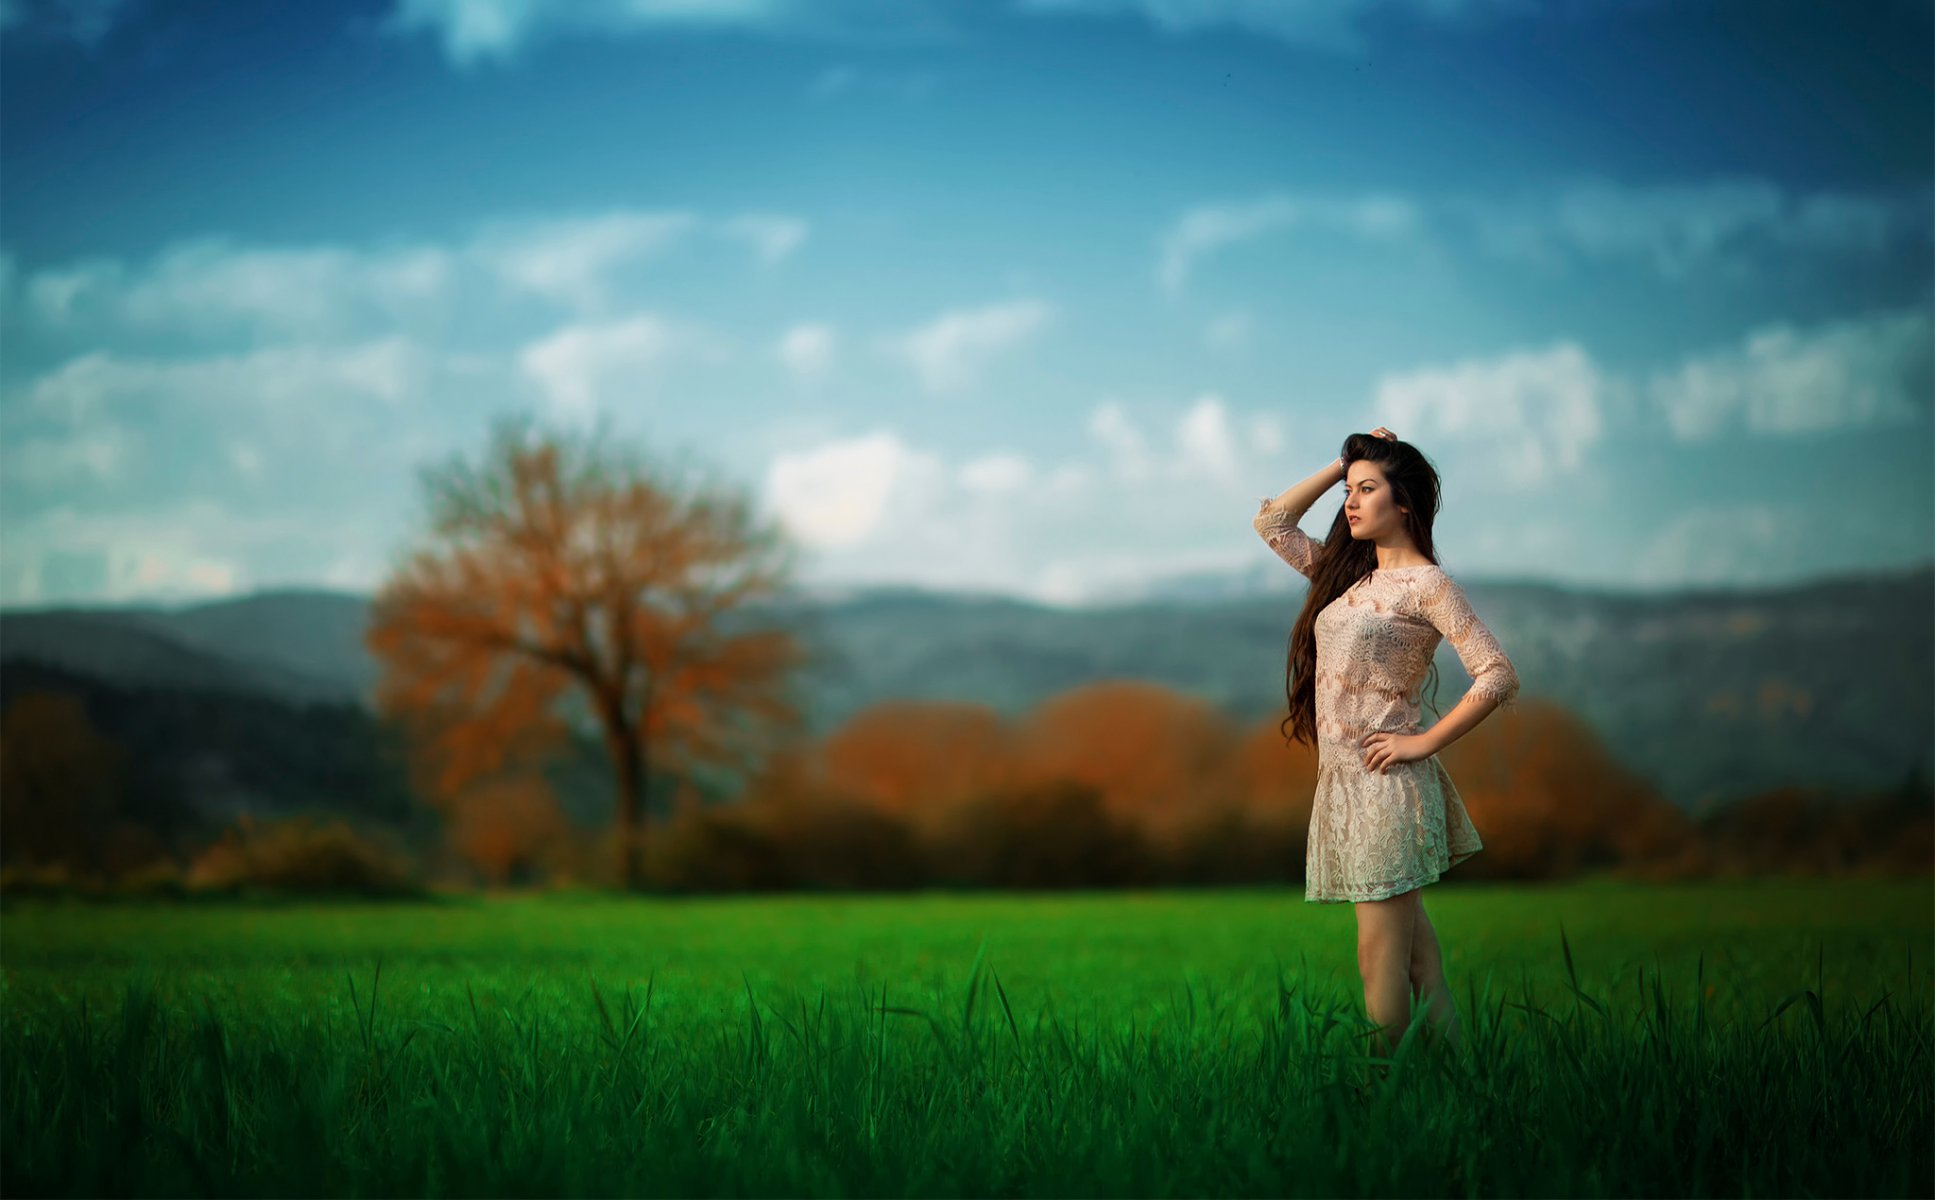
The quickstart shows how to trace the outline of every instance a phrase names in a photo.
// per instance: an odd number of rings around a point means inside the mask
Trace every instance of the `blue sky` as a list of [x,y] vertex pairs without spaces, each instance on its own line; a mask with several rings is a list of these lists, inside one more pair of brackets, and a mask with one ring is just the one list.
[[[661,457],[697,460],[746,490],[800,542],[803,581],[992,588],[1055,603],[1111,602],[1175,573],[1281,567],[1248,525],[1257,505],[1333,458],[1345,434],[1384,424],[1426,449],[1445,480],[1436,549],[1453,575],[1630,589],[1763,584],[1929,562],[1935,542],[1935,181],[1930,4],[1495,0],[1035,0],[965,3],[750,0],[381,0],[293,5],[3,0],[0,35],[0,605],[183,599],[300,584],[371,590],[421,527],[418,466],[481,450],[494,416],[522,409],[564,426],[597,421]],[[1322,535],[1342,488],[1304,518]]]

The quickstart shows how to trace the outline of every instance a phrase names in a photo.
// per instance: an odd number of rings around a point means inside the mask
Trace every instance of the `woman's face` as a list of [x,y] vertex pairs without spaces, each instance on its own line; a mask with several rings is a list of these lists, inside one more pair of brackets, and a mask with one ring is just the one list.
[[1372,462],[1361,460],[1348,464],[1344,510],[1353,537],[1375,541],[1401,529],[1404,521],[1403,512],[1395,502],[1381,469]]

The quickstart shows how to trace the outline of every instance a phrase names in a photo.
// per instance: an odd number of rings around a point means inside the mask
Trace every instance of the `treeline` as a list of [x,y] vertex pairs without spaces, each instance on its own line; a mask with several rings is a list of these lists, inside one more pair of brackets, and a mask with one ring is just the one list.
[[[675,892],[959,888],[1089,888],[1301,883],[1317,753],[1284,741],[1274,717],[1244,726],[1205,703],[1150,683],[1105,682],[1073,690],[1014,720],[979,705],[909,701],[869,709],[821,741],[776,752],[726,798],[686,780],[667,779],[643,835],[643,875],[650,889]],[[154,895],[289,891],[403,895],[428,888],[617,886],[612,825],[578,800],[560,772],[507,771],[435,803],[397,808],[407,788],[398,756],[359,709],[244,716],[175,699],[183,747],[210,732],[195,720],[239,722],[253,755],[187,753],[162,772],[163,734],[129,735],[126,716],[47,681],[26,689],[17,677],[0,715],[0,875],[7,893],[85,890]],[[1919,773],[1883,796],[1844,796],[1792,788],[1744,799],[1696,820],[1665,801],[1565,709],[1529,700],[1517,712],[1496,714],[1441,754],[1486,844],[1447,880],[1560,880],[1596,871],[1659,879],[1769,874],[1927,873],[1935,856],[1935,795]],[[340,804],[270,819],[239,812],[212,831],[193,791],[197,781],[231,801],[300,775],[307,799],[331,794],[300,770],[334,770]],[[323,764],[290,721],[316,723],[339,760]]]

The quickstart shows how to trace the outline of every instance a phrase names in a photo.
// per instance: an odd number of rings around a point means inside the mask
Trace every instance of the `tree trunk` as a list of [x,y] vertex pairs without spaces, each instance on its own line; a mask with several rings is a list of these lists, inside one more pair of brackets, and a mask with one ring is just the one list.
[[635,890],[640,880],[640,843],[644,816],[643,805],[646,783],[646,763],[642,740],[636,728],[621,719],[607,721],[607,742],[615,764],[618,786],[617,816],[620,846],[620,884],[625,891]]

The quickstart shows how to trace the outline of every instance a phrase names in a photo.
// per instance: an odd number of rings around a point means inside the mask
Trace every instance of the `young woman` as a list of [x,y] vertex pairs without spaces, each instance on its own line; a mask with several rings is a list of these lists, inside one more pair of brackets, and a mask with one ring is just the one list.
[[[1318,771],[1307,848],[1306,900],[1319,903],[1354,902],[1358,928],[1358,960],[1369,1018],[1387,1056],[1409,1024],[1412,999],[1429,1005],[1428,1022],[1454,1048],[1462,1044],[1453,994],[1446,982],[1440,946],[1422,904],[1422,887],[1483,847],[1460,796],[1436,755],[1502,704],[1515,709],[1518,675],[1496,639],[1474,613],[1462,590],[1433,559],[1432,528],[1440,498],[1438,475],[1420,451],[1383,427],[1345,439],[1342,457],[1273,499],[1264,499],[1253,526],[1277,554],[1312,582],[1291,636],[1286,679],[1291,735],[1318,748]],[[1474,681],[1457,706],[1420,733],[1418,694],[1441,637],[1450,642]],[[1313,543],[1297,526],[1298,519],[1341,478],[1346,494],[1324,543]]]

